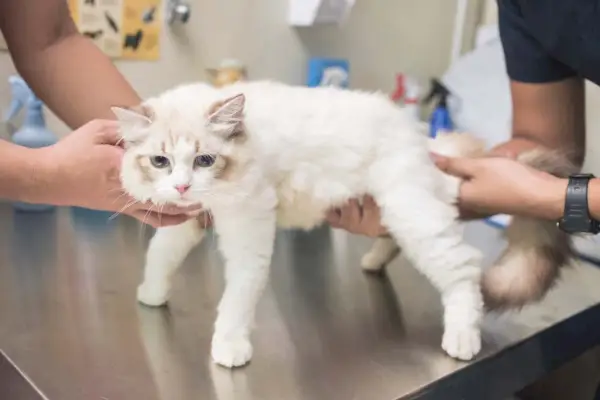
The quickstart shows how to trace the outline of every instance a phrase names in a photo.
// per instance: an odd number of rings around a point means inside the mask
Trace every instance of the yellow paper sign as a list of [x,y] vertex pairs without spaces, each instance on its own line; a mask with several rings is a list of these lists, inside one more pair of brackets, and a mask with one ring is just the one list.
[[80,32],[92,40],[104,53],[113,58],[144,60],[154,60],[159,58],[160,52],[159,40],[162,21],[160,0],[69,0],[69,5],[72,16]]

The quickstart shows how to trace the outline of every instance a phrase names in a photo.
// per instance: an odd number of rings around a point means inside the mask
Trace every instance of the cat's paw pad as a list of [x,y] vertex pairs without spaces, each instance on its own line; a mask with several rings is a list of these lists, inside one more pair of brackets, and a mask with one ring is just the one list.
[[248,363],[252,357],[253,349],[249,340],[244,337],[238,337],[234,339],[227,339],[216,336],[213,338],[211,351],[213,360],[218,364],[228,368],[240,367]]
[[382,270],[385,265],[386,260],[382,260],[380,255],[372,253],[367,253],[362,257],[361,262],[361,266],[364,271],[371,272],[377,272]]
[[446,329],[443,336],[442,345],[443,350],[450,356],[459,360],[468,361],[473,359],[481,350],[481,337],[480,330],[475,327],[465,327],[457,329],[455,328]]
[[169,291],[166,285],[155,285],[144,283],[138,287],[137,292],[137,298],[139,302],[145,305],[153,307],[158,307],[164,305],[168,300],[169,295]]

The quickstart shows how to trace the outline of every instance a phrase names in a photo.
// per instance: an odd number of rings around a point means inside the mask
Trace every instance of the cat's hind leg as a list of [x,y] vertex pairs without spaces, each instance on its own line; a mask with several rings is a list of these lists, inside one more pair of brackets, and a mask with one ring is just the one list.
[[463,360],[471,360],[481,350],[480,326],[483,313],[483,301],[480,286],[482,253],[463,240],[463,230],[458,218],[458,210],[423,181],[414,181],[409,183],[401,182],[396,185],[387,185],[379,191],[375,201],[380,205],[383,223],[397,240],[403,251],[415,267],[428,278],[441,293],[444,310],[444,330],[441,347],[452,357]]
[[149,245],[146,256],[146,264],[144,270],[144,279],[137,291],[137,298],[140,303],[155,307],[164,305],[168,300],[170,292],[172,276],[181,265],[191,250],[198,245],[204,236],[204,231],[197,220],[193,219],[179,225],[158,228]]
[[371,272],[379,272],[400,253],[400,248],[393,237],[389,236],[385,237],[380,237],[376,239],[371,248],[361,259],[361,265],[364,271]]
[[267,283],[275,238],[276,224],[275,210],[267,209],[254,205],[248,205],[242,208],[218,212],[214,209],[215,227],[219,237],[219,245],[225,260],[225,290],[218,307],[218,314],[213,335],[211,352],[213,360],[220,365],[231,368],[244,365],[251,359],[253,351],[250,339],[257,304]]

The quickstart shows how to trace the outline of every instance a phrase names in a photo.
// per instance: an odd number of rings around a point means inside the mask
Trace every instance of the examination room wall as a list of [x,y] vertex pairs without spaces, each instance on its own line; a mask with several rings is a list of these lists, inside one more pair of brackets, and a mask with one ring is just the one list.
[[[143,96],[152,95],[180,82],[205,79],[204,68],[216,65],[222,58],[235,57],[246,63],[251,79],[270,78],[296,84],[304,83],[306,60],[311,56],[333,56],[348,57],[351,67],[351,82],[354,87],[392,91],[396,72],[403,71],[426,77],[442,74],[449,64],[455,11],[458,2],[445,0],[358,0],[349,19],[342,27],[317,27],[294,29],[286,24],[287,0],[190,0],[192,15],[188,24],[177,27],[164,26],[162,31],[161,54],[159,61],[115,61],[118,67]],[[7,53],[0,53],[0,107],[8,105],[10,92],[5,78],[15,70]],[[69,131],[57,119],[49,115],[50,128],[61,135]],[[470,1],[466,25],[473,25],[477,1]]]

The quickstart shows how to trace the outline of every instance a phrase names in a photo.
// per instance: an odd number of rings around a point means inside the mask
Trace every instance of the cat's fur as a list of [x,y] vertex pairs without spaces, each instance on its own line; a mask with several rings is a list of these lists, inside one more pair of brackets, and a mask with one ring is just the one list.
[[[121,178],[126,191],[140,201],[150,200],[157,204],[174,203],[185,205],[200,202],[213,214],[220,247],[226,262],[226,289],[219,305],[212,345],[212,358],[227,368],[247,364],[252,355],[250,336],[257,303],[268,278],[276,226],[310,229],[322,223],[326,210],[369,193],[381,207],[382,221],[394,239],[379,239],[363,261],[365,269],[379,269],[400,251],[397,242],[416,268],[440,291],[444,308],[443,348],[450,356],[468,361],[481,350],[480,327],[485,297],[492,306],[516,306],[541,298],[555,279],[559,267],[568,257],[568,240],[550,223],[516,217],[508,232],[510,247],[497,265],[482,276],[480,252],[464,241],[455,203],[460,181],[439,171],[430,158],[429,151],[456,156],[476,156],[484,151],[479,142],[464,134],[445,135],[429,143],[408,115],[382,95],[329,88],[294,87],[272,82],[238,83],[218,89],[202,83],[181,86],[149,99],[135,109],[114,108],[126,146]],[[181,225],[158,229],[148,250],[143,283],[138,288],[138,300],[152,307],[167,303],[173,274],[193,247],[205,236],[196,220]],[[167,156],[170,166],[153,167],[150,156]],[[178,185],[190,185],[182,196],[174,187]],[[562,173],[569,169],[557,170],[553,162],[547,170]],[[532,165],[541,157],[533,155]]]

